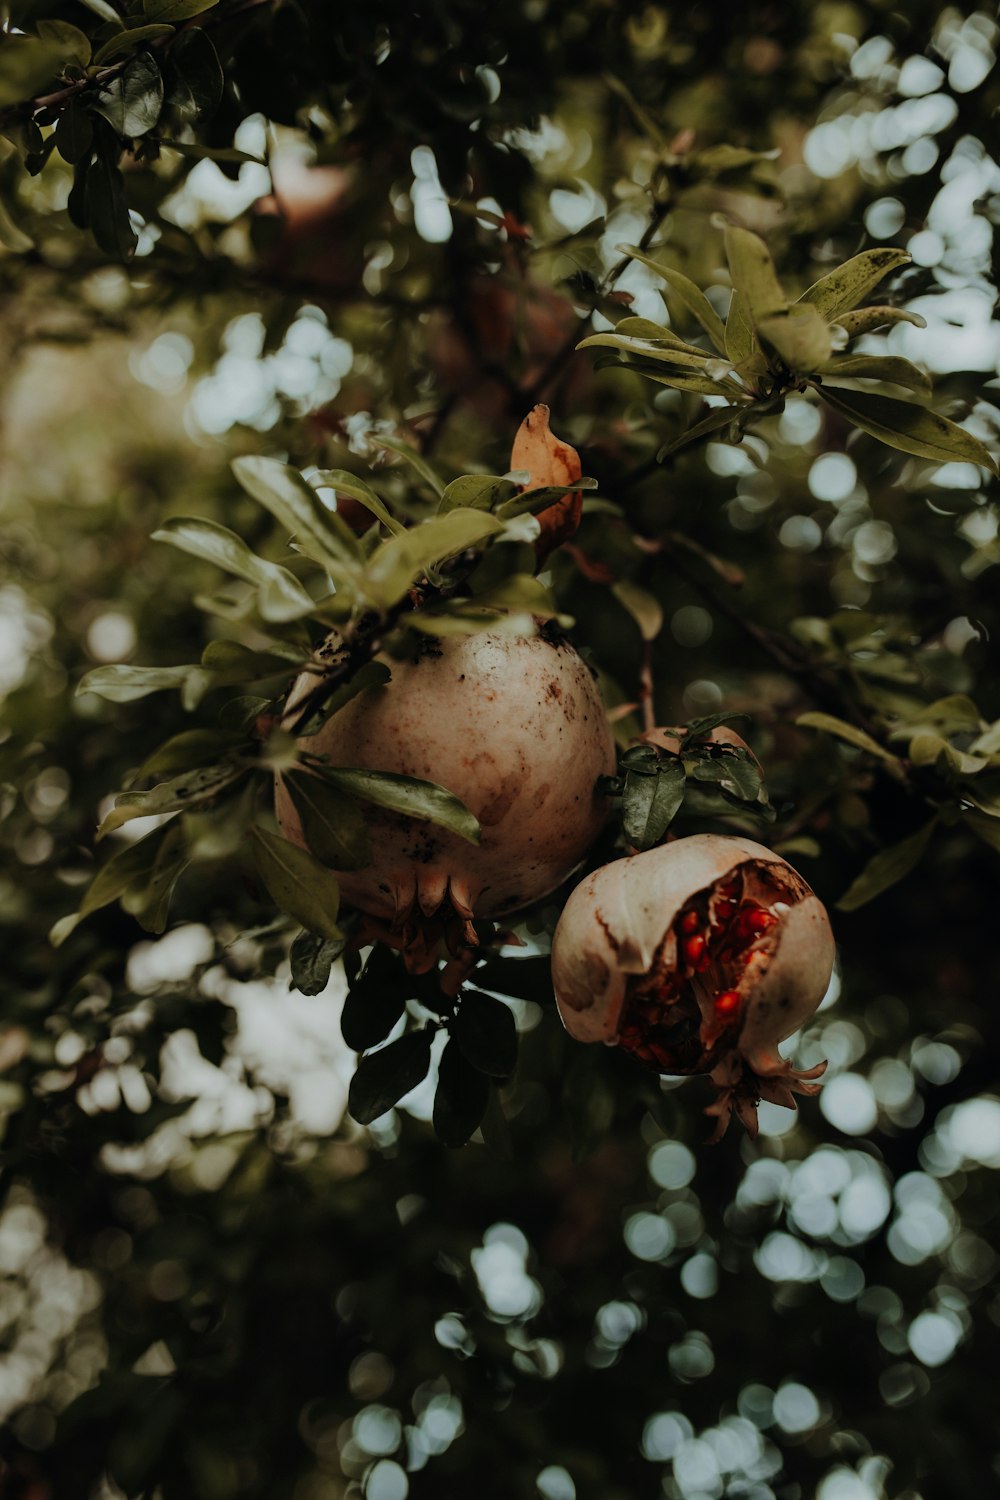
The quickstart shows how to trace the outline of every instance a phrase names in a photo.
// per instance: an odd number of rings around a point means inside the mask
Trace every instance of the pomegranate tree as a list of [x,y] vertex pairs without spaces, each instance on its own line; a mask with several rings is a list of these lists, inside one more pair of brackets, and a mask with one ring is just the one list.
[[761,1098],[795,1108],[794,1094],[814,1094],[826,1064],[797,1071],[778,1053],[778,1046],[817,1009],[829,984],[835,947],[826,910],[802,878],[781,856],[745,838],[700,833],[602,866],[573,890],[556,930],[552,955],[553,982],[559,1011],[567,1030],[579,1041],[617,1044],[659,1073],[710,1075],[718,1093],[708,1112],[718,1116],[716,1139],[724,1133],[733,1109],[753,1136],[757,1129],[756,1106]]
[[[609,802],[598,790],[599,778],[615,773],[615,747],[596,683],[580,656],[564,637],[546,632],[530,637],[487,632],[429,640],[410,661],[382,657],[392,672],[391,681],[355,697],[313,735],[299,740],[304,765],[361,768],[433,781],[458,797],[478,820],[482,832],[478,845],[434,824],[378,807],[369,809],[372,861],[365,869],[338,872],[344,899],[403,937],[424,918],[452,913],[468,923],[474,917],[503,917],[536,901],[564,881],[585,854],[604,823]],[[305,842],[299,817],[285,784],[278,780],[276,815],[284,837],[302,846]],[[286,718],[291,720],[301,700],[316,689],[316,675],[302,674],[289,697]]]

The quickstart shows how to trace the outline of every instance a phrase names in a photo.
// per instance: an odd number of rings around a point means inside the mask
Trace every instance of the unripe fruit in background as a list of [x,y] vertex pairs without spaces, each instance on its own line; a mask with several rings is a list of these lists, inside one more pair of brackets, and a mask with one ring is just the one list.
[[703,834],[680,839],[603,866],[580,883],[570,896],[555,932],[552,953],[553,983],[560,1015],[568,1031],[579,1041],[615,1043],[663,1074],[709,1074],[718,1092],[708,1112],[720,1117],[715,1139],[722,1135],[734,1109],[753,1136],[757,1131],[756,1106],[760,1098],[795,1108],[794,1094],[813,1094],[826,1064],[798,1072],[780,1056],[777,1046],[815,1012],[827,991],[834,959],[834,942],[826,910],[799,874],[777,854],[744,838]]
[[[433,640],[412,660],[383,659],[393,672],[391,682],[360,694],[327,721],[316,735],[298,741],[302,750],[328,758],[329,765],[391,772],[438,783],[458,797],[481,823],[481,841],[477,846],[438,826],[376,807],[365,810],[372,841],[373,862],[361,870],[339,872],[343,900],[397,929],[449,909],[462,918],[507,916],[547,895],[573,872],[600,831],[608,811],[607,797],[598,794],[598,779],[615,774],[615,746],[594,678],[566,639],[482,633]],[[283,835],[296,844],[305,844],[299,817],[284,784],[278,780],[275,811]],[[286,722],[316,685],[315,675],[302,675],[289,694]]]

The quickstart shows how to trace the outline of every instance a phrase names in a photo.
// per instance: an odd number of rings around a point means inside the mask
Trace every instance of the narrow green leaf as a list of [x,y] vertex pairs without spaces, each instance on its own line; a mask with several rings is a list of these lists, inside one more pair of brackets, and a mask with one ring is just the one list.
[[217,5],[219,0],[143,0],[143,12],[148,21],[159,21],[176,23],[204,13]]
[[240,741],[232,732],[220,729],[196,728],[181,732],[171,737],[144,761],[137,774],[137,779],[196,769],[233,749]]
[[440,504],[441,515],[459,508],[490,511],[500,502],[510,498],[515,492],[515,485],[504,476],[484,475],[463,475],[449,483],[444,489]]
[[644,641],[651,642],[659,636],[663,623],[663,609],[658,599],[647,591],[629,579],[623,579],[612,586],[612,592],[636,623]]
[[198,159],[206,159],[218,162],[266,164],[262,158],[232,147],[211,147],[198,142],[189,143],[160,138],[157,143],[162,148],[172,150],[183,156]]
[[435,823],[471,843],[478,844],[480,839],[479,823],[460,800],[445,788],[435,783],[393,773],[363,769],[320,766],[317,762],[316,769],[335,786],[352,795],[406,816]]
[[91,58],[91,40],[80,28],[66,21],[41,19],[37,24],[37,32],[40,39],[55,46],[59,47],[66,61],[85,68],[89,63]]
[[622,806],[623,829],[628,842],[640,851],[648,849],[659,843],[683,801],[686,785],[686,778],[683,766],[675,759],[661,764],[652,775],[630,770],[626,775]]
[[965,812],[963,816],[963,822],[981,839],[1000,854],[1000,818],[996,818],[981,812]]
[[659,462],[686,446],[712,434],[729,425],[742,408],[735,405],[727,405],[712,409],[706,416],[686,429],[659,451],[657,457]]
[[841,315],[857,307],[886,275],[902,266],[910,264],[911,256],[905,251],[895,248],[881,248],[864,251],[818,280],[804,293],[798,302],[812,304],[827,321],[839,321]]
[[162,77],[157,61],[150,52],[142,52],[131,61],[120,74],[103,84],[93,103],[93,108],[106,119],[119,136],[136,139],[146,134],[156,126],[162,108],[164,94]]
[[423,522],[411,529],[384,542],[374,554],[368,565],[366,582],[369,593],[384,608],[389,608],[398,602],[429,567],[503,530],[502,522],[487,512],[465,508],[458,508]]
[[394,1106],[424,1079],[429,1069],[432,1029],[425,1028],[410,1032],[361,1059],[350,1085],[348,1103],[349,1112],[360,1125],[370,1124]]
[[517,1029],[513,1013],[503,1001],[476,990],[463,989],[455,1015],[450,1024],[450,1034],[469,1063],[481,1072],[491,1077],[508,1078],[516,1067],[518,1045]]
[[339,905],[339,888],[335,875],[306,851],[254,823],[249,830],[253,843],[255,863],[259,875],[276,905],[310,931],[328,939],[338,939],[341,935],[335,923]]
[[199,671],[195,663],[170,667],[148,667],[114,664],[91,669],[81,680],[76,689],[76,695],[91,692],[111,702],[122,703],[133,701],[154,692],[183,687],[192,673]]
[[107,253],[124,261],[133,255],[138,242],[136,232],[132,225],[125,197],[123,175],[117,166],[106,157],[100,156],[92,162],[87,171],[86,187],[89,223],[98,246]]
[[821,398],[856,425],[886,444],[901,451],[941,463],[957,461],[979,464],[1000,476],[1000,466],[984,444],[956,424],[938,414],[907,402],[867,392],[849,391],[824,384],[818,388]]
[[496,507],[495,514],[499,520],[506,522],[525,514],[537,515],[567,495],[596,489],[597,481],[587,476],[582,476],[570,483],[546,485],[527,489],[499,503]]
[[430,463],[411,445],[400,439],[390,438],[380,434],[375,441],[378,446],[396,453],[403,458],[435,493],[440,498],[443,494],[445,487],[444,482]]
[[436,1137],[447,1147],[457,1149],[465,1145],[482,1122],[490,1101],[492,1091],[489,1078],[470,1063],[453,1040],[449,1040],[442,1054],[433,1109],[432,1122]]
[[885,761],[898,765],[898,758],[887,750],[863,730],[830,714],[810,711],[799,715],[795,721],[797,727],[810,728],[827,733]]
[[721,319],[705,295],[690,278],[674,268],[662,265],[637,247],[620,244],[617,248],[641,263],[661,277],[708,334],[716,350],[724,356],[727,352],[725,329]]
[[303,772],[293,772],[286,775],[283,779],[299,817],[306,843],[313,854],[325,865],[338,870],[354,870],[363,868],[371,863],[371,841],[362,811],[357,802],[334,787],[323,778]]
[[937,821],[935,817],[915,833],[897,844],[879,852],[872,859],[836,904],[839,910],[854,911],[905,877],[918,863],[924,852]]
[[133,882],[138,882],[151,872],[155,864],[167,830],[161,825],[143,838],[116,851],[99,870],[85,893],[77,914],[81,919],[118,899]]
[[845,330],[849,339],[871,332],[888,324],[907,322],[919,328],[926,328],[926,321],[921,315],[896,307],[880,305],[865,308],[839,316],[835,321],[836,325]]
[[317,488],[332,488],[336,492],[350,497],[356,500],[372,513],[392,534],[400,534],[406,529],[397,519],[393,517],[382,500],[365,482],[349,472],[340,470],[321,470],[312,476],[309,482]]
[[168,828],[153,867],[145,881],[138,885],[129,885],[120,898],[121,908],[136,918],[146,931],[158,935],[165,931],[173,889],[189,863],[183,829],[175,823]]
[[759,320],[757,324],[757,333],[761,343],[774,349],[788,369],[798,372],[812,372],[830,359],[832,348],[830,328],[818,311],[809,304],[796,304],[785,311]]
[[865,379],[884,381],[907,387],[921,394],[930,394],[932,387],[931,376],[906,359],[892,356],[835,355],[826,364],[817,367],[819,374],[836,378]]
[[726,355],[734,365],[738,366],[753,358],[756,349],[748,305],[745,297],[739,290],[734,290],[725,326],[726,346]]
[[94,55],[93,61],[95,65],[103,65],[153,39],[173,34],[174,29],[171,25],[153,24],[137,27],[119,32],[103,44]]
[[322,694],[322,679],[317,677],[316,692],[307,694],[309,702],[312,706],[307,709],[308,717],[302,718],[297,710],[290,716],[286,713],[285,719],[286,727],[298,735],[306,737],[315,735],[329,719],[355,697],[367,689],[381,687],[391,680],[391,671],[385,663],[373,661],[366,664],[347,682],[343,684],[327,697]]
[[102,838],[135,818],[173,813],[214,799],[220,792],[246,775],[249,768],[234,761],[187,771],[146,791],[121,793],[116,799],[114,807],[107,813],[98,830],[98,837]]
[[764,319],[785,311],[788,306],[788,299],[778,279],[770,253],[764,241],[757,235],[736,225],[727,224],[724,235],[726,252],[734,288],[744,301],[751,326],[756,326]]
[[153,540],[165,542],[200,559],[209,561],[231,574],[258,587],[260,612],[265,619],[282,623],[313,613],[316,604],[292,573],[279,565],[260,558],[233,532],[211,520],[188,517],[172,517],[151,535]]
[[645,338],[629,337],[616,331],[612,333],[603,333],[592,335],[582,340],[576,347],[580,349],[595,347],[609,347],[630,355],[636,355],[682,369],[690,369],[705,372],[720,366],[719,358],[701,351],[691,352],[681,348]]
[[106,0],[78,0],[84,6],[97,16],[118,26],[122,26],[122,20],[117,10]]
[[345,946],[346,939],[325,939],[304,929],[293,942],[290,952],[291,973],[289,987],[307,996],[314,996],[323,992],[328,986],[333,964],[341,955]]
[[657,384],[692,393],[720,397],[733,396],[737,389],[732,383],[718,382],[707,376],[676,368],[672,369],[644,358],[622,356],[622,366]]
[[710,753],[696,760],[692,767],[692,778],[699,782],[716,784],[730,796],[744,802],[756,803],[767,798],[761,799],[762,777],[759,766],[745,753],[741,754],[734,750],[730,752],[718,752]]
[[332,523],[331,514],[298,471],[273,459],[256,455],[246,455],[234,460],[232,469],[241,487],[271,513],[288,532],[296,537],[304,552],[336,578],[356,578],[361,554],[354,537],[348,542]]

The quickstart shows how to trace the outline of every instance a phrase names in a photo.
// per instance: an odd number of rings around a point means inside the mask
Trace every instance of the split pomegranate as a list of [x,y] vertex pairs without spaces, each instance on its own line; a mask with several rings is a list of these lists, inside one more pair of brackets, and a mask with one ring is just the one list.
[[[473,917],[503,917],[538,900],[564,881],[583,857],[605,822],[609,803],[598,791],[598,779],[615,772],[614,742],[595,681],[571,643],[555,633],[527,637],[487,632],[431,640],[412,661],[382,657],[392,672],[391,682],[356,697],[299,746],[333,765],[391,772],[439,783],[460,799],[481,823],[481,841],[477,846],[438,826],[374,806],[366,810],[372,840],[373,862],[362,870],[339,873],[343,900],[385,923],[401,947],[426,917],[456,915],[468,926]],[[294,843],[304,844],[301,823],[285,786],[278,780],[275,811],[282,834]],[[316,685],[316,676],[304,674],[291,689],[285,721]]]
[[795,1109],[794,1094],[816,1094],[826,1063],[800,1072],[779,1055],[778,1046],[817,1009],[828,987],[834,956],[833,936],[825,909],[799,874],[779,855],[745,838],[704,834],[683,838],[602,867],[580,883],[568,900],[553,939],[552,972],[559,1013],[568,1031],[579,1041],[615,1043],[661,1074],[709,1074],[718,1094],[707,1112],[719,1117],[714,1139],[722,1137],[734,1109],[752,1136],[757,1134],[756,1106],[761,1098]]

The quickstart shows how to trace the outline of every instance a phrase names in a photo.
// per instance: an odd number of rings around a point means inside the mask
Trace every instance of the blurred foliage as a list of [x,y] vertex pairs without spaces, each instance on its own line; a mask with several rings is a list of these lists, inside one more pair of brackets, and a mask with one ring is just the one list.
[[[4,1190],[0,1220],[0,1496],[305,1500],[536,1495],[549,1499],[917,1500],[994,1492],[1000,1459],[991,1391],[1000,1317],[994,1172],[1000,1168],[995,901],[1000,824],[996,478],[1000,344],[997,327],[996,19],[984,9],[862,0],[721,11],[595,0],[343,8],[312,0],[0,0],[0,559],[0,1089]],[[576,1047],[557,1022],[546,956],[559,896],[530,911],[450,1017],[432,980],[286,917],[267,857],[269,780],[287,745],[259,733],[341,609],[321,587],[339,569],[381,591],[365,604],[391,613],[428,568],[444,615],[474,614],[480,598],[565,619],[599,675],[623,751],[617,806],[632,841],[698,830],[745,831],[784,852],[834,910],[841,967],[822,1009],[794,1043],[797,1063],[831,1059],[823,1094],[797,1114],[764,1105],[761,1136],[706,1149],[701,1081],[661,1080],[611,1050]],[[705,339],[731,312],[726,240],[747,231],[766,240],[787,307],[854,256],[883,252],[877,308],[823,307],[858,343],[793,349],[763,303],[749,424],[710,404],[729,373]],[[531,579],[538,518],[514,516],[511,440],[539,400],[592,477],[579,532]],[[932,455],[882,442],[872,402],[906,402],[968,446]],[[389,1037],[429,1079],[381,1115],[384,1077],[353,1055]],[[175,821],[150,828],[149,787],[223,760],[234,774],[180,799]],[[473,511],[481,533],[403,561],[392,539]],[[633,745],[650,691],[656,723],[685,727],[683,800],[673,757]],[[649,381],[650,340],[705,378]],[[308,502],[323,525],[318,568],[287,506]],[[707,738],[718,717],[736,723],[757,759]],[[848,394],[821,403],[823,365],[839,363]],[[619,338],[607,367],[577,345]],[[591,860],[621,850],[617,818]]]

